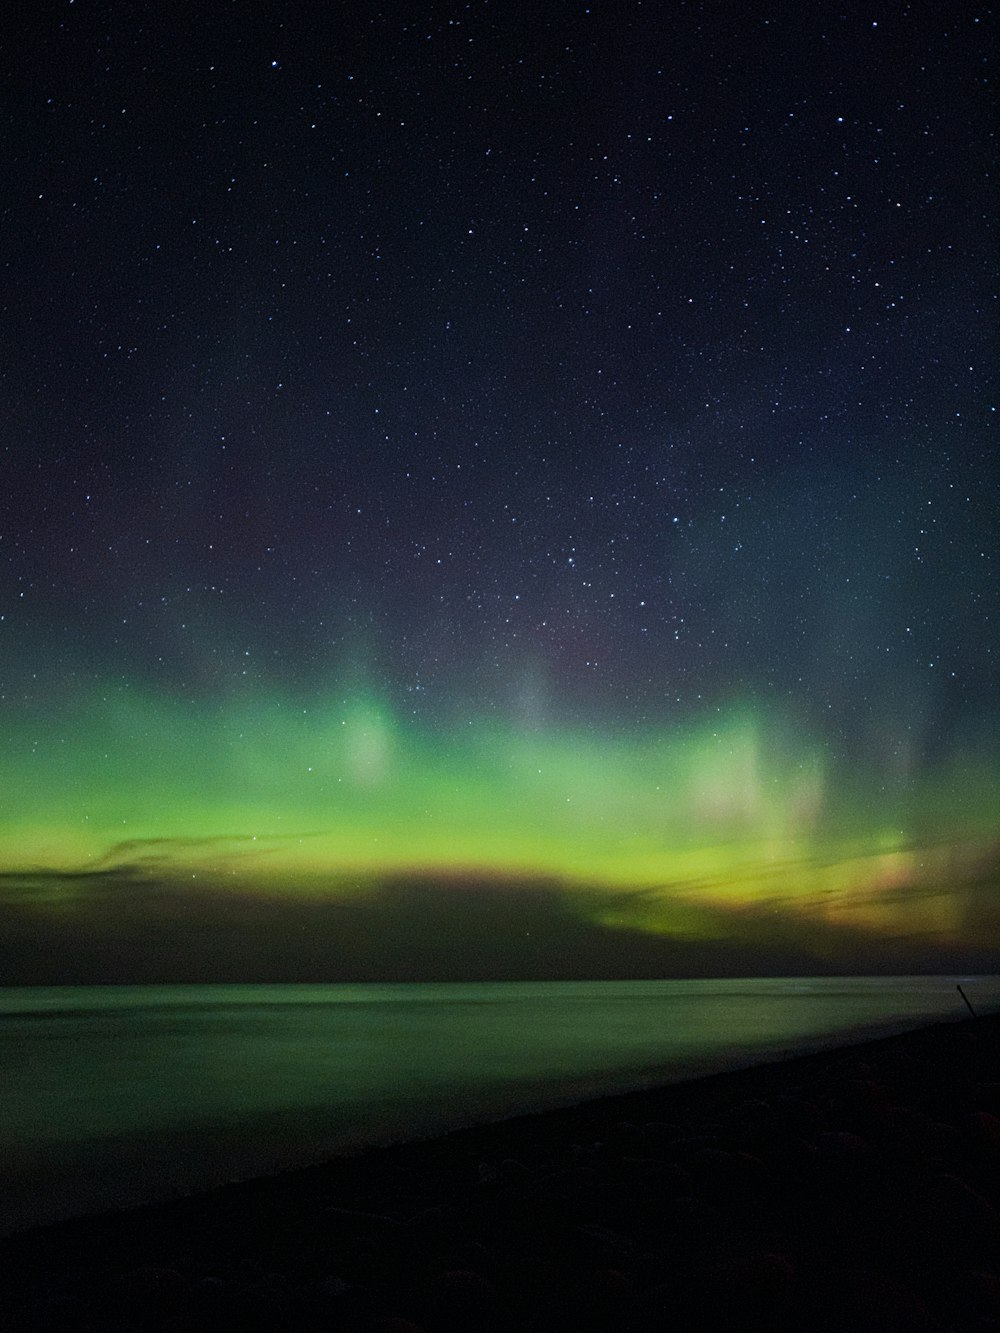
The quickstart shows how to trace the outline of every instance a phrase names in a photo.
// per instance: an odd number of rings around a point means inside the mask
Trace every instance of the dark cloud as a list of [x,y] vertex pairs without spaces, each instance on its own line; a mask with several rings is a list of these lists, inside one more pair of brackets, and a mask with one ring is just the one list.
[[324,835],[317,832],[288,834],[226,834],[201,837],[174,836],[124,840],[114,844],[95,863],[99,874],[102,867],[114,868],[131,863],[135,866],[169,864],[176,861],[178,857],[215,851],[230,856],[236,853],[263,854],[289,844]]
[[[698,907],[681,936],[660,935],[627,924],[642,895],[572,892],[558,883],[454,878],[445,883],[413,876],[377,882],[346,881],[325,898],[269,894],[143,878],[140,893],[128,873],[35,877],[46,892],[7,901],[0,962],[9,984],[132,982],[498,980],[814,974],[851,972],[988,971],[991,965],[983,948],[943,948],[928,939],[878,936],[806,919],[781,906],[730,909]],[[613,914],[622,924],[606,925],[595,919]]]

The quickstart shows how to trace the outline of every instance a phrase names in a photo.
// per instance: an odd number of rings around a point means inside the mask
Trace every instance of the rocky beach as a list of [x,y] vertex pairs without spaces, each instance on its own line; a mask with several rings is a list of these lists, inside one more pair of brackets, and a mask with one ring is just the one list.
[[946,1333],[1000,1328],[1000,1015],[933,1026],[860,1045],[454,1132],[143,1208],[65,1222],[9,1236],[0,1246],[0,1288],[5,1330],[161,1331],[296,1330],[311,1333],[464,1333],[744,1329]]

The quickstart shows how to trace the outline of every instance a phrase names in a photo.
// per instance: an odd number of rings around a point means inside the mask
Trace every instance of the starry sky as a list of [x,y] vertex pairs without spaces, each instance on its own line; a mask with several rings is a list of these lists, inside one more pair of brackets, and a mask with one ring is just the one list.
[[4,30],[0,462],[0,965],[9,981],[511,978],[993,970],[1000,936],[1000,717],[997,658],[995,231],[991,204],[993,31],[976,4],[641,3],[184,5],[38,0]]

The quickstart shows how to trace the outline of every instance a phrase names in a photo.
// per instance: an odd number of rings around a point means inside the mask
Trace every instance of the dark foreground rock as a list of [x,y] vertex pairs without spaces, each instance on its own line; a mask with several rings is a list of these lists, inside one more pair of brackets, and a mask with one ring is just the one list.
[[846,1049],[458,1132],[134,1211],[58,1224],[0,1241],[0,1330],[194,1333],[293,1330],[303,1333],[631,1333],[726,1329],[781,1333],[967,1333],[1000,1329],[1000,1015],[938,1026]]

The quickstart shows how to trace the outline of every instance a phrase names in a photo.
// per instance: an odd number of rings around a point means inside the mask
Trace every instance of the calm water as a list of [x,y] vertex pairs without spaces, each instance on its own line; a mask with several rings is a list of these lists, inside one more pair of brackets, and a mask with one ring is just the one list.
[[0,989],[0,1230],[117,1204],[136,1202],[309,1161],[342,1149],[407,1137],[810,1049],[866,1033],[890,1032],[931,1020],[966,1016],[956,984],[983,1010],[1000,1008],[1000,979],[919,977],[643,982],[314,986],[197,986]]

